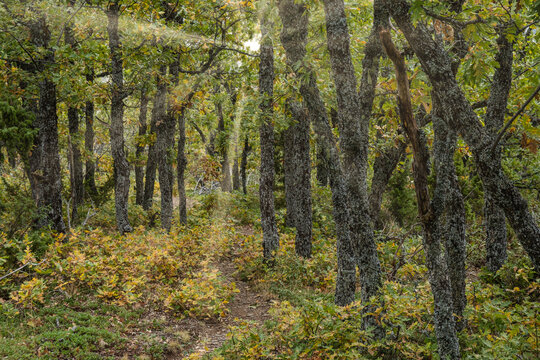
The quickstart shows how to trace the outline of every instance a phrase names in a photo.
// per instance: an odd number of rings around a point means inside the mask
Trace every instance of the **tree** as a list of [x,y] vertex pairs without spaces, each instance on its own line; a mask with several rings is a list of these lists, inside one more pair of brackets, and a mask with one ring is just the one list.
[[260,170],[260,185],[259,189],[261,216],[261,220],[263,232],[263,254],[266,261],[270,262],[274,259],[275,254],[279,247],[279,239],[275,217],[274,198],[274,129],[272,124],[273,102],[274,62],[273,45],[270,37],[272,27],[267,14],[270,7],[266,6],[260,19],[261,31],[261,36],[259,72],[259,91],[261,99],[260,108],[261,115],[260,134],[261,161]]
[[111,67],[111,124],[110,129],[111,149],[114,162],[115,182],[115,201],[117,228],[122,233],[130,232],[133,230],[129,222],[128,215],[128,205],[130,181],[130,167],[125,153],[124,144],[124,126],[123,122],[124,110],[124,99],[126,95],[124,87],[123,62],[120,37],[118,23],[120,12],[120,2],[117,0],[109,3],[107,11],[107,20],[108,18],[107,30],[109,38],[109,43]]

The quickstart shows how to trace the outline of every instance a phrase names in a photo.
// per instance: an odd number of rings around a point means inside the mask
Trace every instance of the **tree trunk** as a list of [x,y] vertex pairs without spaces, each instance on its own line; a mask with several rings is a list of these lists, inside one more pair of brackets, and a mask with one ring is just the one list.
[[376,158],[373,167],[374,172],[369,196],[368,199],[370,211],[370,214],[374,227],[379,230],[383,228],[383,224],[380,218],[380,212],[383,195],[392,175],[398,164],[405,154],[407,143],[400,141],[399,144],[390,147],[384,150],[382,154]]
[[142,206],[144,198],[144,167],[142,164],[142,159],[145,149],[145,145],[141,143],[142,139],[146,134],[147,128],[147,111],[149,99],[146,94],[144,88],[141,92],[139,119],[139,125],[138,134],[139,138],[137,142],[136,149],[135,181],[136,200],[136,204]]
[[248,136],[246,135],[242,152],[241,162],[240,167],[240,171],[242,190],[244,194],[247,194],[247,176],[246,172],[247,168],[247,163],[249,152],[251,151],[252,147],[250,146]]
[[108,5],[107,14],[108,22],[107,26],[111,63],[111,77],[112,81],[111,92],[111,123],[110,127],[111,149],[114,164],[115,180],[115,202],[117,227],[120,233],[130,232],[133,230],[129,222],[128,215],[128,203],[130,179],[129,177],[130,169],[124,148],[124,127],[123,123],[124,107],[123,100],[125,97],[123,73],[123,63],[120,37],[118,27],[119,14],[120,6],[117,0]]
[[235,148],[235,156],[233,164],[232,173],[233,190],[236,191],[240,190],[240,180],[239,167],[237,145]]
[[[71,200],[72,212],[71,216],[72,222],[76,222],[78,207],[82,204],[84,196],[84,181],[83,168],[79,140],[79,110],[73,106],[68,106],[68,126],[70,142],[69,143],[69,153],[71,196]],[[76,51],[77,45],[73,31],[70,23],[64,27],[64,37],[66,44],[70,46],[73,51]],[[73,7],[73,2],[70,2],[70,6]]]
[[316,157],[317,161],[316,166],[316,177],[319,185],[324,187],[328,185],[329,181],[328,166],[328,154],[326,153],[324,145],[317,143],[316,148]]
[[[85,182],[88,192],[92,196],[97,195],[97,189],[95,181],[95,170],[96,172],[95,164],[93,159],[94,155],[94,131],[93,127],[94,121],[94,104],[92,100],[88,100],[85,104],[85,148],[88,158],[85,165]],[[94,82],[94,72],[92,68],[86,76],[86,79],[89,86]]]
[[459,133],[468,145],[473,154],[478,171],[486,192],[490,193],[494,202],[504,210],[505,214],[523,247],[530,257],[536,272],[540,274],[540,229],[529,209],[527,203],[518,190],[502,171],[499,159],[492,150],[493,139],[482,125],[464,95],[453,74],[451,60],[441,43],[434,41],[427,29],[421,22],[413,27],[409,14],[409,4],[403,0],[396,0],[392,2],[385,0],[387,7],[415,53],[418,57],[424,70],[428,76],[434,89],[439,95],[444,111],[448,114],[449,125]]
[[81,152],[79,148],[78,136],[79,134],[79,118],[78,109],[71,106],[68,110],[68,124],[70,141],[69,144],[70,162],[69,160],[70,168],[70,172],[72,212],[71,216],[72,222],[75,222],[77,218],[77,208],[82,204],[84,195],[84,188],[83,167],[81,157]]
[[[428,153],[427,148],[420,139],[422,137],[413,114],[407,75],[406,65],[403,57],[393,44],[389,30],[382,30],[380,34],[386,53],[394,64],[398,88],[398,101],[400,118],[413,149],[413,170],[415,189],[417,199],[419,216],[423,224],[424,230],[423,242],[426,256],[426,263],[428,270],[428,276],[434,299],[434,316],[435,330],[439,348],[439,354],[442,359],[460,359],[460,353],[453,312],[452,290],[448,272],[447,263],[443,257],[440,240],[441,234],[439,223],[440,214],[444,206],[444,190],[439,185],[435,193],[436,197],[431,202],[428,187]],[[441,177],[442,181],[448,178]]]
[[260,139],[261,154],[260,177],[260,186],[259,190],[260,202],[261,220],[263,235],[263,254],[265,261],[272,262],[279,247],[279,239],[275,217],[274,196],[273,192],[274,188],[274,128],[272,123],[273,111],[273,92],[274,70],[274,60],[273,47],[269,32],[271,28],[267,18],[263,15],[260,20],[261,22],[261,39],[259,73],[259,91],[261,98],[260,108],[261,112]]
[[[338,108],[338,126],[340,133],[340,147],[343,153],[343,166],[350,208],[350,218],[349,222],[351,241],[359,269],[361,286],[361,297],[363,302],[367,303],[371,297],[380,297],[380,289],[382,285],[382,276],[371,224],[367,195],[368,127],[374,95],[380,53],[374,32],[366,46],[366,55],[360,89],[361,98],[356,89],[357,83],[351,56],[349,35],[343,0],[325,0],[324,5],[326,17],[327,43],[330,56],[334,81],[336,87]],[[372,317],[366,317],[366,326],[376,326],[376,320]],[[365,66],[366,58],[377,65]]]
[[220,160],[222,169],[221,187],[224,192],[232,192],[232,184],[230,167],[228,149],[228,137],[226,134],[225,121],[223,111],[223,107],[221,101],[216,101],[215,106],[218,117],[218,123],[216,135],[219,139],[218,152],[221,158]]
[[442,199],[444,215],[439,217],[439,228],[445,243],[447,268],[451,286],[453,309],[455,317],[456,329],[461,330],[465,323],[463,319],[463,312],[466,306],[466,273],[465,269],[466,253],[466,230],[464,200],[458,184],[454,161],[454,155],[457,139],[457,135],[447,124],[444,113],[440,109],[440,102],[436,95],[432,93],[433,111],[432,110],[433,127],[435,135],[433,145],[433,155],[436,174],[436,186],[433,197]]
[[293,202],[291,208],[293,215],[293,225],[297,231],[295,243],[295,248],[297,255],[306,258],[311,258],[312,240],[312,221],[311,186],[311,172],[310,149],[309,136],[310,124],[307,109],[304,109],[302,105],[290,100],[288,106],[296,122],[290,129],[292,133],[292,148],[290,149],[293,153],[292,159],[293,187],[286,196],[291,196]]
[[338,271],[336,283],[335,300],[336,304],[343,305],[351,303],[354,299],[356,284],[356,273],[355,258],[353,253],[348,223],[349,215],[349,204],[343,177],[336,140],[330,126],[327,113],[318,88],[314,72],[308,67],[301,70],[292,65],[302,62],[306,54],[308,18],[307,9],[303,3],[298,3],[293,0],[280,0],[279,5],[279,12],[283,26],[280,38],[285,51],[288,65],[292,67],[300,83],[300,92],[309,112],[310,120],[313,125],[319,140],[328,155],[328,166],[330,186],[332,194],[333,213],[336,226]]
[[179,136],[178,140],[177,161],[177,179],[178,185],[179,207],[179,218],[180,224],[185,225],[187,224],[187,206],[186,201],[185,178],[185,173],[187,162],[185,151],[186,136],[185,131],[185,110],[183,109],[180,113],[178,120],[178,126]]
[[[512,76],[513,52],[513,43],[509,42],[506,36],[506,29],[503,29],[498,39],[499,51],[496,57],[499,66],[496,70],[492,80],[492,84],[486,110],[485,123],[487,132],[494,141],[504,124],[504,117],[506,112],[509,92],[511,88]],[[485,191],[484,197],[485,201],[484,210],[486,230],[486,261],[487,269],[492,272],[498,271],[506,261],[507,236],[505,216],[503,211],[496,203],[489,192]],[[499,168],[501,165],[501,147],[499,145],[492,156],[496,157],[494,161]]]
[[157,129],[158,123],[163,122],[166,115],[166,104],[167,90],[165,84],[158,79],[157,80],[157,90],[154,97],[153,106],[151,117],[150,132],[152,134],[156,134],[155,141],[149,145],[147,161],[146,167],[145,188],[143,202],[143,210],[149,210],[152,206],[155,181],[159,158],[159,151],[157,141]]
[[[31,184],[35,187],[32,192],[38,209],[38,218],[35,225],[38,229],[49,225],[56,231],[62,233],[66,230],[62,215],[62,207],[61,192],[62,188],[58,141],[58,128],[56,88],[54,83],[45,76],[39,83],[39,102],[34,108],[36,112],[34,124],[38,131],[37,135],[34,140],[34,146],[30,159]],[[40,15],[38,19],[30,25],[30,38],[32,43],[45,49],[45,53],[40,60],[38,71],[42,73],[55,62],[54,52],[49,48],[50,34],[45,17]]]

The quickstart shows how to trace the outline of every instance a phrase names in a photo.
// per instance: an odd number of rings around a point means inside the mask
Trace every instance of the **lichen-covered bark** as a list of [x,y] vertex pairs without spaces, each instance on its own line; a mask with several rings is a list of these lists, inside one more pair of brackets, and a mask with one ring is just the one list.
[[279,239],[275,217],[274,196],[273,192],[274,188],[274,128],[272,123],[273,109],[274,58],[272,41],[269,37],[270,26],[267,16],[261,15],[261,27],[262,37],[259,58],[260,58],[259,69],[259,91],[261,98],[261,103],[260,108],[261,112],[260,139],[261,157],[259,194],[260,198],[261,222],[263,234],[263,254],[265,261],[272,261],[279,247]]
[[435,135],[433,145],[433,158],[436,174],[436,185],[433,197],[442,199],[433,203],[443,205],[444,216],[439,216],[439,227],[445,246],[445,252],[449,279],[451,283],[452,298],[457,330],[461,330],[464,325],[463,314],[466,304],[465,282],[466,278],[465,266],[466,254],[466,230],[464,200],[458,184],[454,162],[454,154],[458,135],[449,127],[445,118],[445,114],[441,112],[436,94],[432,94],[433,107],[432,116],[433,127]]
[[[335,302],[339,305],[346,305],[354,301],[356,285],[356,269],[355,258],[351,242],[349,226],[349,205],[336,141],[331,128],[326,110],[319,91],[313,70],[306,66],[301,68],[293,67],[300,82],[300,92],[308,110],[311,122],[317,135],[317,142],[323,146],[328,155],[328,167],[330,187],[332,193],[333,215],[336,226],[338,271],[336,283]],[[286,53],[287,63],[291,66],[300,62],[304,59],[306,52],[308,17],[306,6],[301,2],[297,2],[293,0],[280,0],[279,5],[279,12],[283,26],[280,37]]]
[[[144,166],[142,166],[142,158],[144,153],[145,147],[139,140],[136,145],[136,154],[135,175],[136,204],[142,206],[144,197]],[[147,127],[147,111],[149,99],[144,88],[141,93],[139,112],[138,136],[141,138],[146,135]]]
[[291,155],[289,172],[291,176],[289,183],[289,189],[286,188],[286,194],[288,203],[287,212],[291,211],[293,224],[297,231],[295,243],[295,250],[298,255],[305,258],[311,257],[312,239],[312,217],[311,194],[311,168],[310,155],[309,132],[310,127],[308,114],[301,104],[293,101],[289,101],[288,106],[296,122],[289,128],[291,141],[290,147],[283,150]]
[[[499,49],[495,60],[498,62],[499,66],[495,71],[493,78],[484,121],[488,133],[494,140],[503,126],[512,79],[513,49],[513,43],[509,42],[506,36],[506,29],[502,28],[500,31],[500,35],[497,41]],[[486,231],[486,265],[489,271],[496,272],[505,263],[507,256],[506,250],[507,244],[507,235],[504,211],[497,205],[490,192],[485,192],[484,198],[485,202],[484,207],[484,212]],[[501,155],[501,149],[499,145],[493,155],[496,159],[495,161],[500,167]]]
[[[382,29],[380,35],[385,51],[394,64],[395,68],[398,91],[398,102],[400,118],[413,149],[413,170],[415,189],[418,206],[418,212],[424,228],[423,244],[426,256],[426,263],[428,270],[428,276],[434,299],[434,315],[435,331],[439,348],[439,354],[442,359],[460,359],[459,343],[456,332],[455,322],[453,314],[454,310],[452,295],[452,285],[448,273],[447,263],[444,259],[440,240],[442,233],[439,220],[445,205],[444,196],[447,193],[439,188],[431,202],[428,187],[428,153],[427,148],[421,140],[421,134],[413,114],[406,66],[404,58],[394,45],[389,31]],[[441,177],[441,180],[447,180],[447,177]]]
[[406,143],[401,141],[397,145],[393,145],[384,150],[375,160],[373,167],[374,174],[372,179],[370,191],[368,199],[371,219],[375,229],[382,229],[383,225],[380,219],[380,212],[383,195],[390,179],[399,162],[405,154]]
[[[38,217],[34,226],[38,228],[49,226],[57,232],[65,232],[66,228],[62,215],[62,205],[61,192],[62,188],[58,141],[57,97],[55,84],[45,75],[38,84],[39,98],[38,103],[31,106],[35,112],[34,126],[38,131],[34,139],[34,146],[29,161],[32,191],[38,210]],[[45,17],[40,15],[29,25],[30,33],[30,40],[35,46],[44,50],[43,56],[37,60],[37,71],[43,74],[55,61],[54,52],[49,48],[51,36]]]
[[[378,60],[379,52],[371,42],[366,45],[366,57],[369,61],[376,62],[377,66],[368,65],[365,58],[360,94],[356,90],[357,83],[350,51],[350,40],[343,0],[324,0],[324,6],[326,18],[327,44],[330,57],[333,77],[336,88],[338,108],[338,126],[340,133],[340,148],[343,154],[343,166],[347,191],[349,197],[350,217],[349,221],[351,241],[359,270],[361,286],[361,298],[366,303],[370,298],[379,296],[382,283],[382,275],[369,214],[367,194],[368,128],[378,69]],[[374,321],[370,325],[376,325]]]
[[[95,196],[97,193],[97,189],[95,181],[95,176],[96,166],[93,159],[94,153],[94,130],[93,126],[94,122],[94,102],[91,100],[87,100],[85,104],[85,149],[88,155],[85,166],[85,184],[89,194]],[[92,84],[94,80],[94,72],[91,68],[86,76],[87,83]]]
[[519,191],[502,171],[499,160],[491,150],[493,139],[482,125],[453,75],[451,58],[440,42],[435,42],[426,27],[421,22],[413,27],[409,14],[410,5],[405,0],[398,0],[392,1],[384,0],[387,7],[415,53],[419,59],[423,69],[429,78],[434,89],[440,96],[443,110],[448,116],[450,126],[458,132],[469,146],[475,160],[478,172],[483,183],[485,191],[490,193],[496,204],[502,208],[523,247],[530,257],[536,272],[540,272],[540,229],[529,209],[526,201],[521,195]]
[[329,184],[328,163],[328,155],[325,150],[324,144],[316,144],[316,177],[318,182],[320,186],[326,186]]
[[125,96],[123,72],[123,63],[120,36],[118,26],[120,6],[119,1],[110,2],[107,12],[108,23],[107,24],[107,30],[109,38],[109,44],[111,67],[111,124],[109,130],[111,141],[111,150],[114,164],[115,182],[115,203],[117,227],[120,233],[130,232],[133,230],[129,222],[128,215],[128,202],[130,182],[130,167],[124,149],[124,126],[123,122],[124,110],[124,105],[123,101]]

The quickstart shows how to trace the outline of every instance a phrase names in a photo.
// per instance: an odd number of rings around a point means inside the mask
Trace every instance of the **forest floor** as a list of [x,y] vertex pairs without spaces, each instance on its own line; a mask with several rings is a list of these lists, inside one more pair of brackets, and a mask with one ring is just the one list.
[[[115,230],[114,201],[104,204],[85,228],[74,229],[69,238],[59,238],[45,232],[32,234],[8,245],[11,252],[17,256],[14,268],[29,261],[40,265],[25,268],[0,283],[0,359],[12,360],[57,359],[95,360],[157,360],[336,359],[429,359],[437,351],[432,319],[433,306],[419,231],[394,227],[379,236],[386,239],[377,243],[383,274],[384,309],[380,307],[387,333],[385,340],[375,339],[362,326],[363,307],[359,300],[346,307],[336,307],[333,296],[336,278],[335,234],[331,221],[330,193],[321,191],[314,198],[313,256],[308,260],[296,256],[294,249],[295,235],[292,229],[280,225],[280,245],[274,265],[269,267],[261,260],[262,241],[257,196],[216,192],[201,196],[193,193],[188,202],[188,226],[174,226],[170,233],[149,226],[148,213],[137,207],[129,208],[135,231],[121,236]],[[468,306],[466,310],[467,327],[460,335],[460,343],[466,359],[537,359],[540,352],[538,304],[540,290],[515,240],[511,242],[508,264],[495,276],[476,271],[482,266],[481,241],[473,238],[469,247]],[[284,212],[275,212],[279,225],[284,223]]]

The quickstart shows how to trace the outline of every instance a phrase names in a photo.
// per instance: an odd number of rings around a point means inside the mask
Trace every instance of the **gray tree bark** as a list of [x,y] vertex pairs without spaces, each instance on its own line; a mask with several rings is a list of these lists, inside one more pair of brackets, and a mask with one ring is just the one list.
[[298,255],[305,258],[311,258],[312,238],[312,217],[311,194],[311,168],[309,135],[310,125],[307,110],[300,104],[290,100],[288,106],[295,121],[287,131],[287,146],[284,150],[285,193],[287,205],[287,216],[289,212],[292,220],[292,226],[296,228],[295,250]]
[[111,77],[112,81],[111,90],[111,123],[109,131],[111,140],[111,150],[114,163],[115,179],[115,202],[117,227],[120,233],[131,232],[133,229],[129,223],[128,214],[128,203],[130,180],[130,167],[126,157],[124,146],[124,127],[123,123],[124,107],[123,100],[125,96],[123,72],[123,64],[121,44],[118,25],[120,6],[119,1],[114,1],[109,4],[107,11],[108,21],[107,28],[109,39],[109,45],[111,65]]
[[[499,46],[499,50],[495,60],[499,63],[499,67],[495,71],[493,78],[484,121],[486,128],[488,134],[495,140],[499,131],[503,128],[509,93],[511,88],[512,76],[513,52],[513,43],[509,42],[506,36],[506,29],[500,29],[500,35],[497,41]],[[497,204],[491,193],[486,191],[484,195],[484,211],[486,231],[486,264],[489,271],[494,272],[498,271],[506,261],[507,257],[507,237],[506,224],[504,212]],[[495,158],[495,162],[500,168],[501,158],[501,147],[497,145],[497,148],[493,155]]]
[[[369,214],[367,194],[368,130],[375,90],[380,52],[375,32],[366,46],[360,94],[356,90],[357,83],[351,56],[349,35],[343,0],[325,0],[324,4],[326,19],[327,43],[330,56],[334,81],[336,87],[338,108],[338,128],[340,132],[340,147],[343,153],[343,166],[350,208],[350,231],[354,254],[357,260],[360,276],[362,300],[367,303],[371,297],[379,297],[382,284],[382,275]],[[373,317],[366,317],[366,324],[373,326],[377,325]],[[380,19],[376,12],[375,19]]]
[[273,192],[274,188],[274,130],[272,122],[273,112],[273,92],[274,70],[274,60],[273,47],[269,32],[271,27],[266,16],[262,15],[260,20],[261,24],[261,39],[259,71],[259,91],[261,98],[260,108],[261,112],[260,139],[261,154],[260,177],[260,185],[259,189],[260,203],[261,219],[263,235],[263,254],[265,261],[272,262],[279,247],[279,239],[275,217],[274,196]]
[[166,105],[167,89],[163,81],[160,82],[159,77],[156,79],[157,83],[157,90],[153,102],[153,106],[151,115],[150,134],[156,134],[156,138],[154,142],[149,145],[146,167],[145,182],[144,186],[145,186],[143,202],[143,210],[149,210],[152,206],[157,168],[158,168],[159,154],[157,144],[157,129],[158,123],[163,122],[166,115]]
[[483,183],[485,191],[490,193],[496,204],[502,208],[523,247],[530,257],[536,272],[540,273],[540,229],[529,209],[527,203],[518,190],[502,171],[498,157],[492,151],[493,139],[482,125],[470,104],[465,97],[453,74],[451,58],[442,45],[434,40],[422,22],[413,27],[409,14],[409,4],[403,0],[390,1],[384,0],[386,6],[417,56],[430,80],[434,90],[439,94],[444,111],[448,114],[449,125],[459,133],[468,145],[473,154],[478,171]]
[[235,152],[235,156],[233,164],[232,173],[233,190],[236,191],[240,190],[240,175],[239,170],[238,153],[236,148]]
[[[82,204],[84,196],[84,183],[83,166],[79,141],[79,126],[80,122],[79,115],[79,109],[72,104],[68,104],[68,116],[69,144],[70,147],[69,152],[70,175],[71,195],[71,200],[72,212],[71,216],[72,222],[76,221],[78,214],[78,207]],[[64,35],[65,43],[74,51],[76,52],[77,44],[71,24],[67,24],[64,29]],[[73,6],[73,2],[70,2],[70,6]]]
[[[142,166],[142,159],[145,149],[145,145],[141,144],[139,139],[136,145],[136,159],[137,163],[135,165],[135,182],[136,200],[136,204],[142,206],[144,199],[144,166]],[[142,137],[146,135],[147,127],[147,111],[149,99],[144,88],[141,92],[140,106],[139,117],[139,121],[138,136]]]
[[400,160],[403,158],[407,144],[401,141],[399,143],[384,150],[380,156],[376,158],[373,167],[374,173],[368,199],[370,211],[370,214],[374,228],[379,230],[383,228],[383,224],[380,218],[380,212],[383,195],[386,190],[389,181]]
[[[33,187],[33,192],[38,211],[38,217],[34,227],[40,228],[50,226],[56,231],[62,233],[66,230],[62,215],[62,207],[61,192],[62,188],[58,141],[57,97],[55,84],[45,75],[38,85],[39,99],[37,106],[33,106],[35,113],[34,125],[38,132],[34,139],[34,146],[29,161],[31,179],[30,182]],[[37,71],[43,74],[55,61],[54,53],[50,48],[51,33],[44,16],[40,15],[29,25],[30,35],[30,40],[36,47],[44,49],[44,54],[37,62]]]
[[[93,126],[94,120],[94,102],[91,100],[87,100],[85,104],[85,149],[89,157],[86,162],[85,167],[85,182],[88,192],[92,196],[97,195],[97,189],[95,181],[95,175],[96,167],[93,159],[94,153],[94,130]],[[89,86],[94,82],[94,72],[91,68],[86,76],[86,79]]]
[[449,127],[444,113],[440,109],[440,102],[436,94],[432,93],[433,109],[432,113],[433,127],[435,135],[433,145],[433,157],[436,174],[436,186],[434,192],[434,198],[440,198],[440,202],[433,202],[437,204],[442,203],[444,213],[439,218],[439,227],[445,246],[445,253],[449,279],[451,284],[452,300],[455,318],[456,330],[461,330],[464,326],[463,312],[466,306],[466,270],[465,266],[466,256],[466,229],[464,200],[458,184],[454,161],[454,156],[457,139],[457,134]]
[[[394,64],[395,68],[398,90],[398,102],[401,121],[413,148],[413,170],[415,189],[417,199],[419,216],[423,224],[424,232],[423,241],[426,257],[426,263],[428,270],[428,276],[434,299],[434,315],[435,331],[439,347],[439,354],[442,359],[460,359],[459,343],[456,333],[455,321],[453,314],[454,308],[452,296],[452,285],[448,273],[448,268],[442,252],[440,239],[442,230],[440,226],[440,217],[445,205],[445,191],[438,185],[433,199],[431,202],[428,187],[428,153],[427,148],[421,140],[422,136],[413,114],[409,88],[409,81],[407,77],[407,70],[404,58],[394,45],[389,30],[382,30],[380,33],[386,53]],[[438,184],[442,180],[448,180],[448,177],[439,177]]]
[[178,59],[169,65],[169,75],[172,87],[167,85],[166,72],[166,67],[163,68],[161,81],[165,82],[157,87],[164,86],[166,92],[169,96],[167,100],[167,109],[164,118],[157,123],[157,136],[156,145],[158,156],[158,165],[161,199],[161,227],[167,231],[170,231],[172,221],[173,205],[172,195],[174,180],[172,165],[173,161],[173,156],[174,138],[176,122],[176,113],[170,91],[171,88],[178,83],[179,68]]

